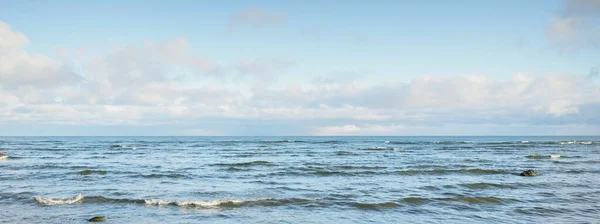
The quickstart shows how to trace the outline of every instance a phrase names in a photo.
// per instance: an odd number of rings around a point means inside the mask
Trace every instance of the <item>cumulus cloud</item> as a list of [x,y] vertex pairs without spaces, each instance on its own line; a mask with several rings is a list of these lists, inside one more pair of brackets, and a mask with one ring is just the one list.
[[46,88],[59,86],[76,83],[80,81],[81,77],[73,72],[71,68],[60,62],[44,55],[31,54],[23,49],[29,42],[28,38],[22,33],[15,31],[6,23],[0,21],[0,88],[11,89],[27,86],[32,86],[38,88]]
[[0,52],[4,52],[12,50],[19,50],[27,44],[29,43],[29,41],[25,34],[18,32],[12,30],[11,26],[6,23],[2,21],[0,21]]
[[566,0],[562,11],[547,28],[547,36],[562,50],[567,51],[587,49],[600,49],[600,0]]
[[261,8],[250,7],[240,11],[233,15],[230,20],[229,25],[229,29],[242,28],[248,27],[255,29],[262,29],[270,27],[277,27],[281,25],[286,22],[288,16],[284,13],[278,12],[269,12]]

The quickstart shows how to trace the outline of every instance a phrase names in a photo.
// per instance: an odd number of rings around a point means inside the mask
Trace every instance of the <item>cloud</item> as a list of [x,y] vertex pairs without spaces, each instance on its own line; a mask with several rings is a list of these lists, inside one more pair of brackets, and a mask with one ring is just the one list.
[[0,52],[4,52],[14,50],[19,50],[29,43],[29,41],[25,34],[18,32],[12,30],[11,26],[2,21],[0,21]]
[[354,135],[358,136],[381,135],[401,135],[405,127],[401,125],[369,125],[365,126],[349,125],[345,125],[341,126],[333,126],[319,127],[311,134],[321,136],[350,136]]
[[188,136],[222,136],[223,134],[217,131],[208,130],[204,129],[197,128],[193,129],[186,129],[181,132],[181,134]]
[[[13,39],[22,39],[10,45],[4,44],[0,63],[0,130],[10,125],[107,126],[171,127],[169,133],[192,135],[267,134],[287,133],[301,135],[370,135],[451,133],[453,127],[466,127],[462,133],[475,133],[473,127],[519,127],[509,130],[516,130],[525,126],[579,127],[586,125],[585,130],[592,131],[600,125],[597,115],[600,111],[600,88],[594,80],[593,71],[588,75],[545,75],[515,74],[505,79],[495,79],[480,75],[448,76],[420,76],[408,82],[388,79],[377,82],[364,82],[362,73],[356,71],[331,73],[315,78],[310,73],[305,77],[286,77],[282,74],[294,63],[279,59],[234,60],[231,64],[215,62],[194,52],[189,42],[183,38],[157,42],[147,41],[139,44],[115,46],[109,53],[81,58],[66,54],[59,59],[27,52],[21,42],[28,39],[6,25],[2,31]],[[76,61],[80,74],[74,74],[66,61]],[[264,80],[273,79],[272,85],[257,85],[252,79]],[[239,76],[252,77],[235,82],[230,80]]]
[[568,51],[590,49],[600,49],[600,0],[566,0],[563,8],[561,12],[547,28],[547,34],[551,41],[562,51]]
[[231,17],[229,24],[229,29],[243,28],[247,28],[245,27],[256,29],[262,29],[270,27],[277,27],[281,25],[286,22],[288,16],[284,13],[276,12],[269,12],[263,9],[259,8],[247,8],[238,12]]
[[0,88],[10,89],[14,89],[26,86],[31,86],[37,88],[47,88],[66,85],[76,83],[80,81],[81,77],[73,72],[71,68],[60,62],[44,55],[30,54],[23,49],[29,42],[28,38],[22,33],[15,31],[6,23],[0,21]]

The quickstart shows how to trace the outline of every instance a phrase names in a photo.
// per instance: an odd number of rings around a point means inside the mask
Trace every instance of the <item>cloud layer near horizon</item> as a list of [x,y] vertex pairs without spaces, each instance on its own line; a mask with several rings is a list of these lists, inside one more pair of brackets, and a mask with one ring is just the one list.
[[[286,79],[286,70],[293,66],[294,62],[280,59],[244,58],[230,62],[218,62],[194,52],[189,41],[183,38],[159,42],[147,41],[137,45],[114,46],[108,54],[78,57],[68,54],[58,57],[30,53],[25,48],[29,43],[28,37],[0,20],[0,127],[23,124],[41,124],[66,126],[122,126],[175,127],[169,134],[180,135],[253,135],[257,134],[280,135],[390,135],[413,134],[481,134],[480,129],[535,127],[539,130],[549,127],[559,128],[563,134],[578,129],[584,131],[576,133],[598,134],[600,125],[600,88],[593,75],[558,74],[536,75],[521,73],[502,80],[488,78],[485,74],[441,77],[433,76],[421,76],[410,81],[382,80],[376,83],[364,82],[363,77],[351,72],[334,72],[324,75],[307,74],[306,78]],[[242,12],[234,18],[251,17],[255,19],[234,19],[231,26],[250,26],[256,28],[281,24],[286,16],[253,9]],[[552,24],[549,33],[564,40],[562,24]],[[568,13],[555,23],[563,23],[572,15]],[[269,130],[255,130],[268,125]]]

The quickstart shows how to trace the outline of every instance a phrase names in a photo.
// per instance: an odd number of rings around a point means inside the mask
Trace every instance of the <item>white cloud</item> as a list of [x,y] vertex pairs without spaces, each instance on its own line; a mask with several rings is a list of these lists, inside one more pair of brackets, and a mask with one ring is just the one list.
[[0,21],[0,52],[3,52],[15,50],[19,50],[27,44],[29,43],[29,41],[25,34],[19,32],[13,31],[12,30],[11,26],[7,24],[2,21]]
[[46,88],[59,86],[76,83],[80,81],[81,77],[73,72],[69,67],[58,61],[44,55],[30,54],[24,50],[24,46],[29,43],[27,37],[22,33],[15,31],[6,23],[0,21],[0,88],[10,89],[25,86],[32,86],[38,88]]

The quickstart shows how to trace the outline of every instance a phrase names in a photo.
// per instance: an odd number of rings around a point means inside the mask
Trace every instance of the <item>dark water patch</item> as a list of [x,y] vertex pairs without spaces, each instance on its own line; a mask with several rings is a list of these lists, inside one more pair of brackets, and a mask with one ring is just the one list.
[[582,161],[579,163],[588,164],[600,164],[600,161],[596,160],[588,160],[586,161]]
[[257,155],[260,155],[260,153],[235,153],[237,154],[224,155],[221,157],[230,158],[246,158],[253,157]]
[[433,202],[457,202],[469,204],[503,204],[511,202],[518,202],[518,200],[495,197],[467,197],[461,196],[459,197],[437,198],[412,197],[408,197],[401,200],[401,203],[412,204],[421,204]]
[[329,140],[325,141],[308,141],[308,143],[319,144],[342,144],[347,143],[347,142],[339,140]]
[[339,156],[345,156],[358,155],[356,154],[351,152],[345,151],[337,151],[335,154]]
[[401,200],[401,203],[410,204],[421,204],[426,203],[430,201],[432,201],[431,200],[427,198],[417,197],[406,197]]
[[104,156],[96,155],[98,156],[93,156],[87,158],[89,159],[105,159],[110,158],[108,156]]
[[516,187],[512,185],[505,184],[489,183],[482,182],[480,183],[460,184],[458,185],[469,189],[488,189],[492,188],[503,189],[516,189]]
[[336,169],[349,170],[380,170],[385,169],[388,167],[378,166],[365,166],[355,165],[357,166],[349,165],[341,165],[339,166],[333,166],[332,168]]
[[81,175],[93,175],[91,174],[104,175],[108,173],[108,172],[104,170],[93,170],[87,169],[85,170],[84,170],[77,172]]
[[351,203],[350,205],[353,207],[363,210],[375,210],[388,209],[400,207],[401,205],[395,202],[372,203],[360,203],[356,202],[358,203]]
[[276,172],[265,174],[260,174],[255,176],[257,177],[280,176],[288,176],[292,177],[297,176],[315,176],[319,177],[336,176],[372,176],[377,175],[382,173],[371,171],[349,171],[351,172],[332,170],[313,170],[311,171],[286,171]]
[[390,144],[401,145],[410,145],[423,144],[424,142],[407,141],[385,141],[384,143]]
[[259,161],[240,162],[238,163],[222,163],[210,164],[213,166],[228,166],[237,167],[256,166],[272,166],[276,165],[272,163],[271,162],[259,160]]
[[514,210],[515,213],[530,215],[542,216],[546,217],[550,214],[556,214],[571,213],[575,212],[571,209],[567,208],[546,207],[545,207],[533,207],[529,208],[519,208]]
[[454,169],[456,170],[448,169],[436,169],[434,170],[406,170],[398,171],[396,172],[400,175],[438,175],[457,174],[480,175],[505,174],[510,174],[511,172],[505,170],[489,169]]
[[231,172],[243,172],[254,171],[254,169],[245,168],[237,167],[227,167],[229,168],[225,169],[226,171]]
[[189,147],[194,148],[198,148],[210,146],[207,144],[192,144],[194,145],[190,145]]
[[340,176],[344,175],[348,175],[350,173],[347,173],[339,171],[332,171],[324,170],[320,170],[318,171],[311,172],[309,173],[305,173],[308,175],[325,176],[340,175]]
[[401,151],[406,150],[403,148],[395,147],[367,147],[363,148],[360,148],[360,150],[378,151]]
[[181,179],[187,179],[191,178],[186,175],[182,174],[158,174],[152,173],[154,174],[145,174],[139,175],[139,177],[151,179],[158,178],[164,178]]

